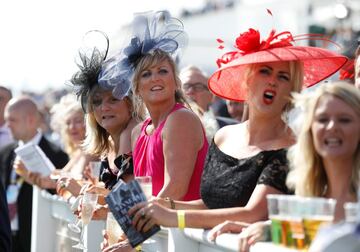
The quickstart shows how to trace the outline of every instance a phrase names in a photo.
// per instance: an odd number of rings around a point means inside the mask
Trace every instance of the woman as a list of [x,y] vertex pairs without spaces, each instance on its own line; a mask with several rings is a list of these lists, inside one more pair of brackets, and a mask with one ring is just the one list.
[[[199,189],[201,176],[208,146],[204,130],[198,117],[187,107],[173,56],[178,52],[185,40],[185,35],[181,22],[171,17],[168,12],[150,12],[143,14],[137,15],[133,22],[133,28],[144,27],[149,29],[134,29],[134,34],[130,44],[122,50],[120,54],[109,60],[100,79],[115,84],[113,95],[120,97],[117,91],[119,86],[132,82],[136,110],[140,109],[145,105],[150,117],[142,124],[133,130],[133,140],[134,172],[135,176],[152,176],[152,192],[153,196],[183,200],[195,200],[200,198]],[[119,244],[108,248],[106,240],[104,244],[104,251],[112,251],[115,246],[123,246]],[[129,244],[125,241],[123,245],[130,249]]]
[[[302,102],[304,113],[301,131],[299,135],[297,144],[293,146],[289,152],[289,158],[292,169],[287,179],[288,185],[294,188],[297,195],[304,196],[333,198],[337,200],[334,222],[344,219],[344,211],[343,204],[346,202],[353,202],[357,200],[357,191],[359,187],[360,153],[360,92],[347,83],[337,83],[324,85],[316,90],[313,94],[308,94],[302,101],[300,97],[298,103]],[[307,160],[307,162],[301,162],[301,160]]]
[[[313,92],[295,96],[295,106],[301,108],[301,128],[295,145],[291,147],[288,154],[291,170],[287,178],[287,184],[294,189],[297,195],[309,197],[319,197],[332,198],[337,200],[334,223],[344,219],[344,202],[357,202],[357,189],[359,188],[360,154],[360,92],[350,84],[343,82],[324,84]],[[250,225],[246,230],[246,235],[242,235],[240,242],[241,251],[247,251],[249,246],[260,240],[264,240],[269,229],[269,223],[260,222]],[[222,233],[232,232],[236,233],[241,232],[248,224],[228,221],[215,227],[209,234],[211,240]]]
[[[105,188],[109,190],[113,187],[120,178],[126,181],[133,178],[133,172],[130,160],[131,154],[131,132],[134,127],[141,119],[142,115],[134,113],[132,104],[131,93],[127,93],[121,100],[112,95],[113,90],[100,87],[98,79],[104,63],[104,55],[95,48],[91,55],[79,54],[83,65],[79,65],[80,69],[73,77],[71,82],[77,90],[77,94],[81,100],[83,109],[86,113],[86,118],[87,134],[83,145],[86,152],[98,157],[102,160],[100,175],[100,181],[105,182]],[[58,188],[73,188],[72,193],[79,194],[81,186],[77,182],[69,178],[63,178],[58,183]],[[103,194],[107,194],[107,190],[103,190],[99,189],[95,189]],[[105,212],[100,216],[105,218]]]
[[85,129],[84,114],[80,104],[72,94],[68,94],[60,99],[59,103],[54,105],[51,111],[52,115],[51,120],[51,126],[54,131],[59,133],[61,141],[63,144],[65,150],[70,158],[69,162],[62,170],[57,172],[64,173],[70,173],[74,177],[79,179],[83,177],[83,171],[90,161],[95,158],[87,154],[82,150],[81,146],[85,137]]
[[[140,108],[145,104],[150,117],[141,125],[134,129],[133,135],[134,149],[133,153],[134,159],[134,176],[152,176],[152,195],[159,197],[169,197],[181,200],[194,200],[200,198],[199,192],[200,180],[208,145],[201,123],[197,116],[185,106],[186,102],[181,89],[181,85],[174,60],[171,56],[176,54],[181,46],[181,41],[185,36],[181,22],[171,17],[168,12],[150,12],[137,15],[132,24],[134,32],[130,44],[111,60],[105,69],[106,73],[101,77],[105,80],[109,77],[108,83],[115,83],[115,95],[117,86],[132,82],[132,90],[134,94],[136,108]],[[110,81],[114,79],[120,81]]]
[[[310,86],[327,77],[337,70],[346,62],[346,58],[323,49],[310,47],[292,46],[293,38],[289,31],[276,35],[273,30],[268,39],[260,42],[260,34],[252,28],[248,32],[241,34],[236,40],[237,51],[227,53],[218,61],[218,65],[226,64],[212,75],[209,81],[209,88],[217,95],[227,99],[247,102],[249,109],[249,119],[243,123],[225,127],[217,132],[209,151],[201,185],[201,191],[202,201],[193,202],[189,204],[182,202],[171,202],[178,209],[198,208],[210,210],[182,210],[178,211],[168,210],[164,206],[167,202],[140,203],[129,211],[138,230],[146,231],[154,224],[169,226],[210,228],[226,220],[253,222],[267,218],[266,194],[287,193],[285,182],[288,169],[285,150],[295,142],[293,134],[282,119],[282,115],[289,107],[290,92],[300,91],[302,85]],[[314,70],[314,66],[320,65],[324,68]],[[211,210],[208,208],[224,208]]]

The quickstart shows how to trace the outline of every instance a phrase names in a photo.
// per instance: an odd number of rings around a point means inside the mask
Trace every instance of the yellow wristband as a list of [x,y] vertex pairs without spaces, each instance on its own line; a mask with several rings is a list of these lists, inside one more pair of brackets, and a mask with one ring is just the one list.
[[143,246],[139,245],[135,247],[135,250],[139,252],[140,251],[142,251],[142,247]]
[[180,229],[184,229],[185,227],[185,211],[183,210],[179,210],[177,211],[178,227]]

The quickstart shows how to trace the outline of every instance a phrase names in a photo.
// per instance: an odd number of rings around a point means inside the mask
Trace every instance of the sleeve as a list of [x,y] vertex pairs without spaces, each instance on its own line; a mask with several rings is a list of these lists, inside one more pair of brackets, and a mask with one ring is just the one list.
[[290,194],[291,193],[289,189],[287,188],[286,183],[286,178],[289,171],[288,161],[287,160],[286,156],[286,152],[287,151],[283,150],[282,151],[275,153],[269,160],[265,166],[257,182],[257,184],[264,184],[272,187],[286,194]]

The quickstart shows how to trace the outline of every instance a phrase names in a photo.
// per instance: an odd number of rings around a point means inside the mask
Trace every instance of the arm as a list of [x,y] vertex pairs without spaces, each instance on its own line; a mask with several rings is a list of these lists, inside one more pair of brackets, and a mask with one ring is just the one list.
[[190,201],[179,201],[170,199],[168,198],[161,198],[157,197],[152,199],[151,202],[156,202],[161,205],[165,207],[170,209],[172,208],[170,200],[174,201],[173,202],[174,207],[173,209],[179,210],[192,209],[207,209],[206,205],[204,204],[202,199]]
[[136,143],[137,140],[141,133],[141,129],[142,125],[141,123],[137,125],[132,129],[131,134],[131,147],[132,151],[134,150]]
[[[266,194],[279,194],[281,192],[272,187],[261,184],[257,185],[248,203],[245,207],[239,207],[218,209],[200,210],[185,210],[185,226],[191,228],[204,228],[206,229],[211,228],[227,220],[232,221],[238,221],[250,223],[267,219],[267,211]],[[133,222],[136,227],[140,230],[147,231],[152,225],[156,224],[168,227],[177,227],[177,211],[166,208],[156,203],[140,203],[130,209],[129,214],[134,215]],[[145,213],[146,218],[142,218],[142,213]]]
[[240,221],[244,222],[251,223],[262,220],[266,220],[268,212],[267,209],[266,194],[278,194],[282,193],[275,188],[261,184],[256,186],[254,191],[247,204],[245,207],[239,207],[219,209],[205,210],[191,210],[185,211],[185,219],[186,227],[201,228],[211,228],[227,220],[232,221]]
[[[201,122],[192,112],[185,110],[179,110],[170,115],[165,124],[162,133],[163,146],[165,166],[164,185],[157,197],[170,197],[174,199],[181,199],[186,194],[190,180],[194,170],[198,152],[204,144],[203,132]],[[186,121],[186,127],[184,124]]]

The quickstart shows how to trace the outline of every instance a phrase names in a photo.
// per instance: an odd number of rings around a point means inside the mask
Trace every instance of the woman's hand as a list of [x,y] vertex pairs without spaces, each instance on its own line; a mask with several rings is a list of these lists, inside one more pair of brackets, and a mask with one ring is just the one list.
[[132,222],[135,227],[138,231],[145,232],[149,230],[154,224],[161,225],[168,227],[177,227],[177,218],[176,211],[164,208],[164,207],[156,203],[150,202],[142,202],[137,204],[129,210],[128,214],[132,217]]
[[241,232],[239,236],[239,251],[242,252],[248,252],[250,247],[259,241],[263,241],[267,240],[268,236],[268,234],[270,231],[270,224],[266,221],[260,221],[254,223],[250,225]]
[[62,177],[58,179],[56,187],[56,190],[59,195],[63,195],[65,190],[69,191],[72,195],[77,196],[78,196],[82,187],[81,186],[75,179],[68,177]]
[[225,233],[239,233],[245,228],[249,226],[249,224],[247,223],[231,221],[226,221],[216,226],[209,231],[208,238],[210,241],[214,241],[218,235]]
[[97,205],[97,206],[94,212],[93,213],[92,220],[106,220],[107,216],[108,211],[109,213],[108,205]]
[[136,249],[132,248],[128,240],[125,240],[109,246],[108,240],[108,236],[106,232],[106,230],[104,230],[103,233],[104,240],[103,241],[101,244],[101,252],[136,252]]

